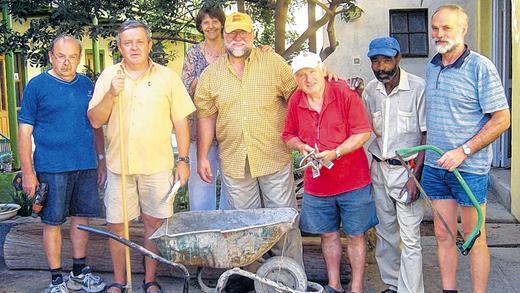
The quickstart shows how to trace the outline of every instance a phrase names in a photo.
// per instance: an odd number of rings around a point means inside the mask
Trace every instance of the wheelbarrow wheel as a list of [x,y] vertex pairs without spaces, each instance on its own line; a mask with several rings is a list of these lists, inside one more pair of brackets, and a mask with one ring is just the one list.
[[[268,279],[298,291],[306,291],[307,287],[307,278],[304,270],[296,261],[288,257],[276,256],[266,260],[259,268],[256,274],[260,277]],[[270,293],[279,292],[279,291],[255,279],[254,285],[256,293]]]

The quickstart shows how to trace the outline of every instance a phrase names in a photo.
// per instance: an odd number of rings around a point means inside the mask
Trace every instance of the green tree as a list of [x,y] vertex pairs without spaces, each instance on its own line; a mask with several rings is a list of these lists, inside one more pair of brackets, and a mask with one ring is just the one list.
[[[265,44],[272,44],[277,52],[286,58],[308,46],[308,40],[313,38],[317,30],[326,25],[330,44],[320,52],[323,60],[338,47],[335,34],[334,20],[338,14],[344,21],[351,21],[361,16],[362,11],[355,1],[347,0],[326,0],[322,3],[317,0],[240,0],[235,1],[223,0],[190,0],[186,1],[176,0],[4,0],[14,21],[22,22],[29,21],[30,25],[26,32],[18,32],[7,29],[4,24],[0,24],[0,53],[13,50],[23,53],[33,66],[45,66],[48,62],[47,53],[50,42],[57,34],[65,32],[80,38],[87,36],[94,39],[99,37],[113,38],[120,23],[130,18],[146,21],[153,32],[154,50],[151,57],[156,61],[163,64],[175,57],[164,50],[166,42],[178,41],[193,42],[200,41],[200,34],[194,33],[194,20],[199,9],[204,5],[219,5],[225,7],[236,3],[240,10],[244,10],[251,14],[260,27],[259,42]],[[287,23],[295,23],[294,10],[309,2],[311,7],[320,6],[326,13],[315,21],[311,20],[305,32],[299,35],[295,32],[286,30]],[[93,26],[92,21],[95,16],[99,21],[99,25]],[[111,43],[112,50],[116,49],[115,43]]]
[[[156,61],[163,64],[174,57],[164,51],[165,42],[178,41],[184,41],[193,42],[196,37],[189,34],[192,25],[197,12],[202,5],[202,1],[153,0],[15,0],[3,2],[8,5],[9,12],[15,22],[21,22],[29,21],[29,29],[22,33],[6,29],[4,23],[0,24],[0,52],[14,50],[24,53],[33,66],[45,66],[48,62],[46,53],[52,39],[59,33],[67,33],[80,38],[87,36],[94,39],[99,37],[108,38],[114,38],[118,27],[123,21],[130,18],[142,20],[149,24],[153,32],[154,50],[151,57]],[[93,26],[92,21],[95,16],[99,21],[99,25]],[[110,46],[112,50],[116,50],[116,45],[113,41]]]
[[[336,37],[335,24],[336,16],[340,16],[343,21],[350,22],[360,18],[363,12],[355,0],[325,0],[321,1],[317,0],[237,0],[240,1],[245,1],[244,8],[246,12],[254,12],[250,14],[267,29],[265,34],[260,35],[260,40],[270,41],[274,39],[274,45],[276,52],[280,54],[287,59],[300,50],[307,47],[314,51],[315,47],[312,40],[315,40],[315,35],[318,30],[325,26],[327,27],[327,33],[329,44],[321,50],[320,55],[323,60],[327,58],[339,45]],[[305,3],[309,6],[309,16],[307,29],[302,33],[298,35],[293,31],[287,30],[287,24],[293,24],[297,21],[294,17],[295,9],[303,7]],[[315,19],[314,7],[318,6],[326,13],[318,19]],[[311,39],[311,44],[308,43]]]

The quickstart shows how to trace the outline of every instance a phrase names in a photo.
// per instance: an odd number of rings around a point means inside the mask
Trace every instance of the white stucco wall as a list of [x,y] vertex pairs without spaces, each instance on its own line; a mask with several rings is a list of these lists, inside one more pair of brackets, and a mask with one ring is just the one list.
[[[378,37],[389,36],[389,9],[428,8],[429,20],[437,7],[447,2],[442,0],[423,0],[423,6],[420,6],[421,0],[386,0],[382,1],[374,0],[357,0],[358,4],[363,8],[364,12],[361,18],[354,22],[350,23],[346,23],[338,17],[336,19],[336,26],[337,38],[340,44],[336,51],[325,60],[325,63],[330,70],[338,73],[341,77],[346,78],[354,76],[362,77],[366,82],[374,78],[373,74],[370,68],[370,61],[366,55],[368,49],[368,45],[371,40]],[[476,16],[477,10],[476,1],[455,1],[448,2],[461,5],[466,11],[469,17],[469,29],[466,38],[466,42],[470,48],[476,48],[476,38],[477,34],[476,25]],[[425,74],[425,67],[427,63],[435,54],[435,49],[430,43],[429,48],[430,52],[428,58],[403,58],[400,65],[407,71],[424,78]],[[354,65],[354,60],[357,56],[361,61],[359,65]],[[328,45],[328,40],[325,33],[324,39],[324,43]],[[427,26],[430,27],[430,21]]]

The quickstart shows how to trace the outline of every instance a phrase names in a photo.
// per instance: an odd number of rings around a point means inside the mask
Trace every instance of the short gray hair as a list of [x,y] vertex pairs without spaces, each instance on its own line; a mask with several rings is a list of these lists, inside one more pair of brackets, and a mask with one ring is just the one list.
[[60,41],[71,40],[75,42],[79,47],[79,53],[81,56],[82,50],[82,44],[80,40],[79,40],[75,37],[69,34],[65,33],[62,33],[58,35],[52,40],[50,48],[50,52],[53,52],[55,45]]
[[459,14],[459,20],[465,27],[467,30],[469,27],[469,19],[467,14],[463,8],[459,5],[455,4],[447,4],[439,6],[432,15],[432,17],[439,12],[444,10],[448,10],[456,13]]
[[141,21],[130,19],[121,24],[119,28],[118,27],[118,32],[116,37],[116,41],[119,46],[120,42],[120,35],[125,31],[130,29],[139,28],[143,28],[147,35],[147,39],[150,40],[152,39],[152,34],[150,29],[147,24]]

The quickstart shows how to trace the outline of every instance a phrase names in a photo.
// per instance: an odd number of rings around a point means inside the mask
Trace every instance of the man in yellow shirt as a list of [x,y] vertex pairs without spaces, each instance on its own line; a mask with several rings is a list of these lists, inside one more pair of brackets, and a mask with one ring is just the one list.
[[[184,185],[189,177],[189,132],[187,116],[195,110],[194,106],[180,79],[173,71],[152,61],[149,57],[152,45],[150,29],[144,24],[134,20],[128,20],[119,27],[117,38],[118,49],[123,57],[123,61],[104,70],[97,81],[92,99],[89,106],[88,118],[95,129],[106,123],[108,148],[107,153],[108,182],[105,197],[107,220],[111,230],[119,235],[123,234],[123,218],[120,180],[121,168],[125,168],[128,215],[128,220],[136,219],[140,214],[144,224],[144,247],[157,253],[156,245],[148,239],[162,223],[164,219],[173,215],[172,202],[164,203],[174,180]],[[107,287],[107,292],[122,292],[125,285],[125,265],[124,246],[110,239],[110,247],[114,270],[114,283]],[[161,292],[159,284],[155,281],[156,261],[146,258],[143,288],[144,292]],[[127,165],[121,166],[120,155],[119,124],[118,103],[122,103],[124,117],[123,126]],[[172,179],[173,159],[173,151],[171,141],[171,134],[174,127],[178,145],[179,157],[175,177]]]
[[[208,66],[200,77],[195,94],[195,102],[198,112],[198,174],[206,182],[214,181],[207,155],[215,134],[218,142],[223,174],[223,182],[228,190],[228,200],[231,208],[240,209],[261,208],[260,193],[265,207],[296,207],[290,152],[281,137],[286,114],[287,101],[296,87],[290,67],[282,57],[272,52],[264,52],[252,47],[254,38],[252,20],[248,15],[236,12],[226,18],[224,30],[224,40],[227,53]],[[283,239],[272,249],[275,254],[280,255],[285,244],[285,255],[291,257],[303,266],[300,230],[296,227],[288,232],[287,242]]]

